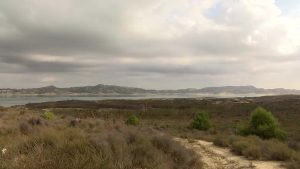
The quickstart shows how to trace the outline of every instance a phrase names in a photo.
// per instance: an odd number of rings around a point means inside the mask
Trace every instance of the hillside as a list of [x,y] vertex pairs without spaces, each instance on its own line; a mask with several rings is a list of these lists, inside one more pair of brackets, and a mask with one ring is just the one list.
[[143,95],[150,94],[157,95],[166,94],[173,95],[178,94],[201,95],[210,95],[229,94],[244,95],[248,94],[269,95],[277,95],[296,94],[300,94],[300,90],[284,89],[283,88],[271,89],[257,88],[253,86],[234,86],[212,87],[208,87],[200,89],[196,89],[188,88],[190,89],[167,90],[151,90],[139,88],[118,86],[112,85],[108,85],[98,84],[100,85],[92,86],[73,87],[65,88],[61,88],[54,86],[48,86],[39,88],[21,89],[0,89],[0,95],[4,96],[9,95],[46,95],[44,96],[51,95],[88,95],[86,96],[93,95],[99,96],[110,95]]

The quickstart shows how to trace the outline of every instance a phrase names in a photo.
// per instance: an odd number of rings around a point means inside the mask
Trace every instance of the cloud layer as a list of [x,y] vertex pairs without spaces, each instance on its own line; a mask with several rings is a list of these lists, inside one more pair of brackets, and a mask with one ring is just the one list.
[[250,84],[262,87],[275,87],[300,88],[300,80],[298,76],[300,60],[299,56],[300,52],[300,9],[291,9],[289,13],[284,13],[274,0],[184,0],[135,0],[117,1],[91,0],[87,1],[75,0],[62,0],[58,2],[47,0],[5,0],[0,2],[0,77],[2,82],[0,87],[31,87],[48,85],[52,84],[62,86],[82,85],[102,83],[152,88],[176,88],[230,85],[245,85]]

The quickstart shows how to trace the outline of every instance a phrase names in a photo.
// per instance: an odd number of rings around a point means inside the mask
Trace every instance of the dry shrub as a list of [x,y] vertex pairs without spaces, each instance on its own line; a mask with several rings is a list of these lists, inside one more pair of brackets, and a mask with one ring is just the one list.
[[76,119],[72,119],[69,124],[70,127],[74,127],[78,126],[78,124],[82,121],[78,118],[74,118]]
[[21,115],[23,115],[27,112],[23,110],[22,110],[18,113]]
[[217,135],[213,140],[214,145],[216,145],[222,147],[228,147],[229,145],[229,140],[227,136],[221,135]]
[[39,118],[33,117],[29,119],[28,122],[31,126],[38,126],[43,124],[42,120]]
[[214,140],[214,144],[218,146],[229,146],[233,152],[239,155],[242,155],[250,159],[270,160],[289,161],[296,159],[297,153],[292,149],[288,147],[288,145],[275,139],[267,140],[263,140],[256,136],[247,136],[249,137],[234,136],[228,137],[224,136],[217,136]]
[[[189,150],[186,149],[169,137],[159,135],[158,133],[150,129],[132,127],[118,124],[118,127],[108,124],[102,127],[101,132],[87,132],[80,128],[72,128],[68,127],[56,129],[49,126],[43,126],[36,132],[25,137],[20,135],[22,139],[18,139],[13,142],[7,141],[10,153],[5,157],[0,157],[1,163],[0,168],[7,169],[23,168],[24,169],[93,169],[97,168],[108,169],[135,169],[139,168],[156,169],[198,169],[202,168],[199,158]],[[22,123],[22,127],[25,133],[30,126],[26,123]]]
[[199,165],[199,160],[198,162],[197,157],[194,153],[194,152],[186,150],[183,146],[178,145],[178,143],[174,142],[171,138],[163,135],[158,135],[152,138],[152,144],[157,148],[165,153],[170,155],[173,161],[175,162],[173,168],[176,169],[187,169],[192,166],[197,165],[195,166]]
[[0,112],[2,112],[6,110],[5,107],[0,106]]
[[293,149],[297,151],[300,151],[300,141],[292,140],[288,142],[288,146]]
[[32,127],[26,123],[23,122],[19,124],[19,128],[21,133],[25,135],[28,135],[32,133],[33,131]]
[[286,168],[291,169],[299,169],[300,167],[300,155],[298,152],[297,158],[291,161],[286,164]]
[[296,156],[294,156],[296,152],[288,147],[287,145],[283,143],[278,141],[279,140],[270,140],[272,141],[265,142],[265,144],[267,151],[269,155],[269,159],[283,161],[291,160]]
[[5,112],[0,111],[0,118],[2,118],[5,114]]

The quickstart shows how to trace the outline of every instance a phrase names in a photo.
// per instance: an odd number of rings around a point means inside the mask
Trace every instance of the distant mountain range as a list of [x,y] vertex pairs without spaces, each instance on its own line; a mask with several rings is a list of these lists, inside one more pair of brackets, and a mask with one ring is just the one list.
[[126,87],[111,85],[106,85],[101,84],[94,86],[73,87],[65,88],[61,88],[54,86],[48,86],[39,88],[21,89],[0,89],[0,96],[12,96],[16,95],[25,96],[38,96],[36,95],[45,96],[98,96],[107,96],[130,95],[145,95],[149,94],[156,95],[208,95],[206,96],[215,95],[262,95],[277,95],[296,94],[300,94],[300,90],[287,89],[281,88],[271,89],[257,88],[253,86],[234,86],[212,87],[207,87],[200,89],[188,88],[190,89],[166,90],[150,90],[139,88],[130,87]]

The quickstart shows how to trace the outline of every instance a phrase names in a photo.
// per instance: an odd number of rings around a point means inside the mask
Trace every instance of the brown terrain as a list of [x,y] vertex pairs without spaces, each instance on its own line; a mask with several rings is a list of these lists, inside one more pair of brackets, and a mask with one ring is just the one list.
[[[71,151],[75,149],[65,150],[60,149],[64,144],[65,135],[70,138],[67,133],[79,130],[84,135],[74,136],[80,140],[86,140],[79,145],[89,148],[84,144],[96,139],[105,138],[112,128],[115,133],[122,132],[115,138],[106,138],[117,141],[121,137],[125,139],[124,151],[133,160],[139,160],[139,163],[131,164],[125,166],[153,168],[154,163],[146,163],[142,158],[136,159],[136,153],[146,153],[149,158],[155,158],[154,162],[169,159],[167,163],[159,167],[166,168],[174,168],[178,163],[178,157],[181,162],[181,168],[206,168],[211,169],[216,168],[233,169],[242,168],[275,169],[287,168],[292,169],[298,169],[300,165],[300,127],[298,123],[300,119],[300,96],[289,95],[285,96],[274,96],[246,98],[218,99],[214,98],[196,99],[158,99],[136,100],[72,101],[65,101],[30,104],[23,106],[15,106],[8,108],[0,108],[0,135],[1,139],[0,148],[7,148],[8,155],[0,156],[7,166],[0,166],[4,169],[15,168],[9,165],[14,158],[23,159],[19,164],[30,166],[29,168],[41,168],[46,164],[55,164],[56,158],[49,158],[48,153],[59,156],[58,152],[65,151]],[[245,124],[249,119],[250,112],[258,106],[261,106],[272,112],[279,122],[281,127],[287,132],[287,138],[284,142],[274,139],[267,140],[254,136],[240,136],[235,133],[237,124]],[[207,131],[194,130],[189,127],[195,113],[201,111],[207,111],[213,127]],[[36,152],[26,148],[25,154],[17,150],[30,143],[33,138],[38,140],[36,147],[44,151]],[[123,124],[130,115],[136,115],[140,121],[137,127],[129,127]],[[151,141],[131,142],[131,130],[136,133],[134,137]],[[41,163],[34,162],[32,158],[27,157],[28,150],[33,158],[40,158]],[[124,143],[108,141],[104,144],[117,144],[112,146],[118,146]],[[142,146],[138,152],[130,150],[138,145]],[[51,112],[55,117],[49,117],[45,112]],[[167,137],[162,137],[158,133],[164,133]],[[50,143],[50,147],[39,147]],[[121,163],[123,159],[113,159]],[[114,163],[110,163],[107,168],[111,168]],[[41,134],[50,131],[51,135]],[[88,154],[92,156],[88,150],[83,151]],[[75,160],[68,163],[75,165]],[[75,158],[86,158],[79,156]],[[108,152],[113,153],[114,149]],[[125,146],[130,143],[130,147]]]

